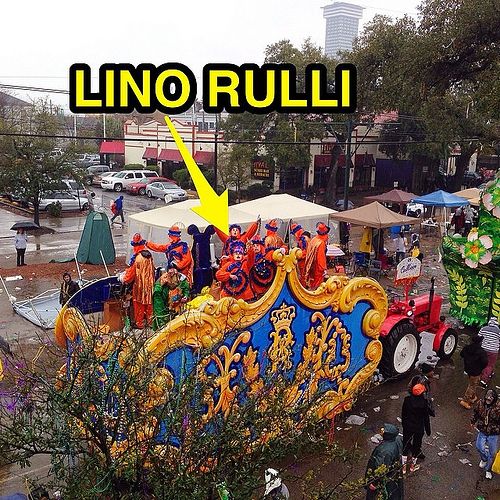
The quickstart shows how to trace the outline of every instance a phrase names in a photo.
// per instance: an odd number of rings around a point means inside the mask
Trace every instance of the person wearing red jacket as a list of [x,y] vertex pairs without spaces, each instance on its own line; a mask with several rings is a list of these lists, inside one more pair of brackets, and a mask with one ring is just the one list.
[[155,268],[151,253],[147,250],[142,250],[137,255],[132,265],[127,268],[121,280],[125,284],[133,283],[132,288],[132,297],[134,313],[134,318],[137,328],[142,329],[146,325],[151,325],[153,309],[153,290],[155,279]]
[[225,234],[217,228],[215,228],[216,233],[221,241],[223,245],[222,257],[228,257],[230,254],[230,246],[233,242],[237,241],[241,241],[245,246],[257,232],[259,228],[260,224],[260,218],[255,222],[248,227],[247,231],[242,233],[242,229],[240,225],[236,224],[231,224],[229,227],[229,235]]
[[305,286],[305,262],[307,250],[310,240],[310,238],[304,234],[304,230],[301,225],[296,223],[292,223],[290,229],[295,238],[297,243],[297,247],[301,249],[302,253],[301,257],[298,261],[298,266],[299,278],[302,284]]
[[254,293],[251,287],[249,278],[250,270],[254,264],[255,254],[252,247],[249,248],[247,255],[245,255],[245,244],[240,241],[233,241],[230,246],[230,257],[224,260],[220,268],[216,274],[216,278],[221,284],[221,297],[232,297],[238,299],[243,299],[247,301],[253,299]]
[[273,281],[276,274],[276,265],[273,260],[272,257],[274,250],[271,249],[266,251],[264,241],[259,236],[255,236],[251,241],[255,257],[254,265],[251,267],[249,276],[250,280],[250,284],[254,293],[256,299],[260,298],[269,288]]
[[304,278],[307,288],[314,289],[318,287],[323,281],[327,267],[326,250],[327,250],[328,234],[331,229],[322,222],[319,222],[316,226],[317,235],[311,239],[308,245],[305,261],[304,270]]
[[158,252],[165,253],[167,264],[167,268],[174,264],[178,271],[186,277],[190,285],[192,285],[193,279],[193,259],[192,254],[187,243],[180,240],[181,231],[178,226],[174,225],[169,229],[168,234],[170,242],[166,244],[159,244],[149,241],[146,242],[146,247],[151,250]]

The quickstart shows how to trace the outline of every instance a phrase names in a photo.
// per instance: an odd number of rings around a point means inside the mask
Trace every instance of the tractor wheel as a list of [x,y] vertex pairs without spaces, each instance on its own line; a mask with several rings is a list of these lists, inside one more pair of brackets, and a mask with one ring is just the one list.
[[458,334],[454,329],[450,328],[446,330],[443,336],[438,350],[437,355],[440,359],[447,359],[451,358],[458,344]]
[[382,358],[379,367],[381,372],[385,378],[390,378],[401,377],[413,369],[417,360],[420,351],[421,343],[420,336],[414,325],[408,322],[402,322],[393,327],[387,336],[382,338],[383,350]]

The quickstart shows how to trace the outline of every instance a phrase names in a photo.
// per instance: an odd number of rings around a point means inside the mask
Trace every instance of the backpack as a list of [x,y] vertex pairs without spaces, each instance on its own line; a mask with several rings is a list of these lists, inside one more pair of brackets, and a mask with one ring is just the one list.
[[111,210],[113,214],[116,214],[118,211],[116,205],[116,204],[114,201],[111,205]]

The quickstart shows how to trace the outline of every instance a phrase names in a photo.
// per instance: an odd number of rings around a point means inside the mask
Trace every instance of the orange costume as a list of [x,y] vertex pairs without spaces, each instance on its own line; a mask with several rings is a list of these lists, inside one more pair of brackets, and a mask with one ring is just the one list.
[[146,244],[147,248],[157,252],[165,253],[167,263],[167,267],[170,267],[173,263],[181,274],[185,275],[190,285],[192,285],[193,279],[193,261],[192,254],[187,243],[180,240],[181,232],[178,226],[172,226],[167,233],[171,242],[163,245],[148,241]]
[[291,232],[295,237],[297,243],[297,247],[302,250],[302,256],[298,261],[298,265],[299,277],[302,284],[305,285],[305,268],[306,256],[310,238],[304,235],[304,230],[301,225],[295,223],[291,225]]
[[264,244],[267,251],[271,250],[273,251],[277,249],[282,247],[286,247],[281,237],[277,233],[279,227],[279,223],[276,219],[272,219],[265,225],[266,231],[267,229],[266,235],[264,240]]
[[304,270],[304,279],[306,286],[310,289],[316,289],[323,281],[327,265],[326,255],[329,227],[321,222],[316,225],[317,231],[317,235],[311,239],[308,245],[305,261]]
[[257,222],[251,224],[248,228],[246,232],[241,233],[241,227],[237,224],[231,224],[229,227],[229,236],[225,234],[221,231],[219,229],[215,228],[216,233],[223,244],[222,256],[230,256],[230,245],[236,241],[241,241],[245,245],[256,233],[259,227],[260,220],[255,221]]
[[140,252],[146,248],[146,240],[143,239],[140,233],[135,233],[133,236],[132,241],[130,242],[133,249],[133,254],[131,257],[128,265],[131,266],[134,262],[137,255]]
[[229,258],[224,260],[222,265],[216,274],[216,278],[221,284],[221,297],[233,297],[238,299],[251,300],[254,296],[250,283],[250,270],[254,264],[255,256],[253,248],[250,248],[246,256],[244,255],[245,245],[240,241],[235,241],[231,243],[230,250],[231,254]]
[[132,292],[132,296],[134,311],[134,317],[137,327],[141,329],[145,327],[145,323],[150,326],[153,312],[152,297],[155,278],[155,268],[151,253],[147,250],[143,250],[137,254],[132,265],[125,271],[122,281],[126,284],[133,283]]
[[272,257],[274,250],[270,249],[266,251],[263,240],[262,240],[257,236],[252,239],[252,243],[255,256],[254,265],[251,267],[249,276],[250,280],[250,285],[254,293],[255,298],[257,299],[267,291],[274,280],[276,273],[276,265],[273,260]]

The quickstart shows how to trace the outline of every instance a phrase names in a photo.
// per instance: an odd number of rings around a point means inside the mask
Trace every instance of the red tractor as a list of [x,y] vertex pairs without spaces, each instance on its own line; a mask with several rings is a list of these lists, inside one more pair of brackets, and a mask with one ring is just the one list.
[[414,367],[420,353],[421,343],[420,333],[427,332],[434,334],[433,349],[441,359],[448,359],[454,354],[458,341],[457,332],[448,324],[444,321],[444,317],[440,315],[443,298],[439,295],[435,295],[434,278],[431,278],[431,288],[429,294],[420,295],[410,299],[402,300],[394,296],[390,302],[387,318],[382,325],[380,333],[380,339],[383,345],[383,354],[379,366],[380,371],[385,378],[399,377],[407,373]]

